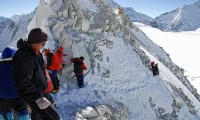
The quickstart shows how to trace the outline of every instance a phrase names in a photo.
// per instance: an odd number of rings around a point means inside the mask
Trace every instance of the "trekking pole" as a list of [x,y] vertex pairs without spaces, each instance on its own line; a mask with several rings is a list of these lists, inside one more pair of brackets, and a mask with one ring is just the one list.
[[43,110],[50,116],[52,120],[54,120],[54,119],[50,113],[45,109]]
[[71,79],[72,79],[77,75],[73,75]]
[[89,73],[92,67],[91,66],[87,73],[84,74],[84,77]]
[[[90,72],[91,68],[90,68],[87,73],[84,74],[84,77]],[[73,75],[71,79],[72,79],[77,75]]]
[[66,39],[71,39],[68,37],[66,37],[59,45],[63,46],[64,43]]
[[64,42],[65,42],[66,38],[64,40],[60,42],[59,46],[63,46]]

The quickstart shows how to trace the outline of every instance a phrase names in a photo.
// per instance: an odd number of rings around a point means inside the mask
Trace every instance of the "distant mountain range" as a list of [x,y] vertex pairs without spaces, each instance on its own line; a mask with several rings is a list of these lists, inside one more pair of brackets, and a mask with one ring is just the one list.
[[145,24],[150,25],[154,27],[158,27],[158,25],[155,19],[152,18],[144,14],[137,12],[132,8],[130,7],[126,7],[128,8],[124,8],[125,13],[129,16],[132,22],[140,22]]
[[175,32],[182,31],[193,31],[199,28],[200,26],[200,0],[199,0],[194,3],[195,4],[189,5],[185,5],[174,10],[163,14],[159,16],[154,19],[146,15],[136,12],[134,9],[130,8],[124,8],[125,13],[131,18],[132,22],[139,22],[150,25],[154,27],[158,28],[164,31],[177,31]]
[[20,39],[21,37],[23,38],[24,36],[25,38],[24,33],[27,33],[27,27],[29,23],[33,17],[35,13],[36,12],[32,12],[32,13],[25,15],[16,15],[10,18],[0,17],[0,38],[1,42],[0,46],[0,50],[1,52],[3,48],[11,43],[15,45],[16,40]]
[[[0,38],[1,42],[0,47],[1,48],[2,48],[10,43],[13,37],[13,35],[15,27],[15,23],[11,20],[7,18],[3,17],[0,17]],[[2,49],[1,49],[0,49],[1,52]]]
[[160,29],[166,31],[193,31],[200,27],[200,0],[199,0],[194,3],[195,4],[189,5],[185,5],[174,10],[170,12],[165,13],[155,18],[158,24]]

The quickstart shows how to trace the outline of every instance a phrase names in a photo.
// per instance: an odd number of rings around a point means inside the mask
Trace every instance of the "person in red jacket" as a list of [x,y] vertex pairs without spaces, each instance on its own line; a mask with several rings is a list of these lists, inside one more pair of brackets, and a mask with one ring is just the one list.
[[47,59],[47,64],[46,66],[48,70],[51,70],[51,77],[53,85],[54,88],[52,92],[58,92],[60,91],[59,87],[60,87],[59,81],[57,76],[58,72],[59,71],[60,71],[62,66],[61,65],[60,61],[57,55],[58,54],[56,54],[52,52],[48,49],[48,50],[45,51],[45,56],[47,57],[46,61]]
[[63,60],[63,56],[67,56],[67,54],[62,53],[64,52],[64,48],[61,46],[59,47],[58,48],[56,52],[57,55],[61,64],[62,64],[66,61]]
[[62,66],[61,70],[59,72],[60,75],[62,75],[62,69],[65,65],[65,61],[63,59],[64,56],[67,56],[67,54],[62,53],[64,52],[64,48],[61,46],[59,47],[58,48],[55,54],[57,55]]
[[84,57],[82,56],[79,58],[75,58],[71,59],[71,62],[74,63],[74,72],[77,78],[77,82],[79,87],[81,88],[84,87],[84,77],[83,70],[87,70],[87,69],[83,61],[84,61]]

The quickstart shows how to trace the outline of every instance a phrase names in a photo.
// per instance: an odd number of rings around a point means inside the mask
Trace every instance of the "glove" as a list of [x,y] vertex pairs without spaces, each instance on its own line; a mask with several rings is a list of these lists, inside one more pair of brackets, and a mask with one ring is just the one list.
[[51,102],[44,97],[42,97],[37,100],[36,101],[36,102],[40,109],[45,109],[52,104],[51,103]]

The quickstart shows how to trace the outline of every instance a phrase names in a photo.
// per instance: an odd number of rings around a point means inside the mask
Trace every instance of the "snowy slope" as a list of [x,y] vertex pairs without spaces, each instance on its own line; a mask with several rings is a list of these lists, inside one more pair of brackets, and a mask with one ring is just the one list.
[[157,21],[159,25],[159,28],[165,31],[193,31],[200,27],[200,22],[199,24],[200,18],[200,0],[197,0],[194,4],[190,5],[185,5],[170,12],[166,13],[163,14],[157,17],[156,18]]
[[[124,14],[120,15],[113,13],[112,5],[108,5],[113,1],[101,0],[81,0],[77,1],[67,0],[41,0],[36,12],[27,27],[27,32],[33,28],[40,27],[48,34],[48,42],[45,47],[55,50],[58,45],[62,45],[68,55],[65,59],[66,65],[63,71],[63,76],[60,76],[61,82],[61,92],[53,94],[57,104],[59,113],[60,113],[63,120],[77,120],[92,119],[99,120],[108,119],[131,120],[144,120],[175,119],[186,120],[190,119],[195,120],[199,120],[200,112],[199,114],[200,107],[199,96],[194,89],[183,75],[180,68],[173,63],[169,57],[160,47],[155,44],[139,29],[134,26],[130,20],[130,18]],[[77,86],[76,80],[73,76],[73,66],[69,59],[76,56],[85,56],[85,63],[88,69],[88,73],[85,78],[85,87],[80,89]],[[159,63],[160,72],[159,76],[153,77],[151,72],[148,67],[149,62],[153,60]],[[97,109],[96,108],[100,105],[105,105],[109,110],[106,111],[110,114],[104,114]],[[95,108],[93,112],[91,107]],[[27,36],[25,34],[21,36]]]
[[170,56],[176,64],[185,69],[185,73],[193,85],[197,88],[198,92],[200,92],[199,87],[199,77],[197,76],[200,76],[199,72],[199,68],[200,64],[199,63],[200,59],[198,56],[197,58],[197,53],[200,49],[199,46],[200,42],[199,40],[200,38],[199,31],[193,31],[176,33],[170,32],[163,32],[155,28],[153,28],[149,26],[141,24],[137,24],[138,27],[151,39],[157,44],[163,47],[166,52],[170,54]]

